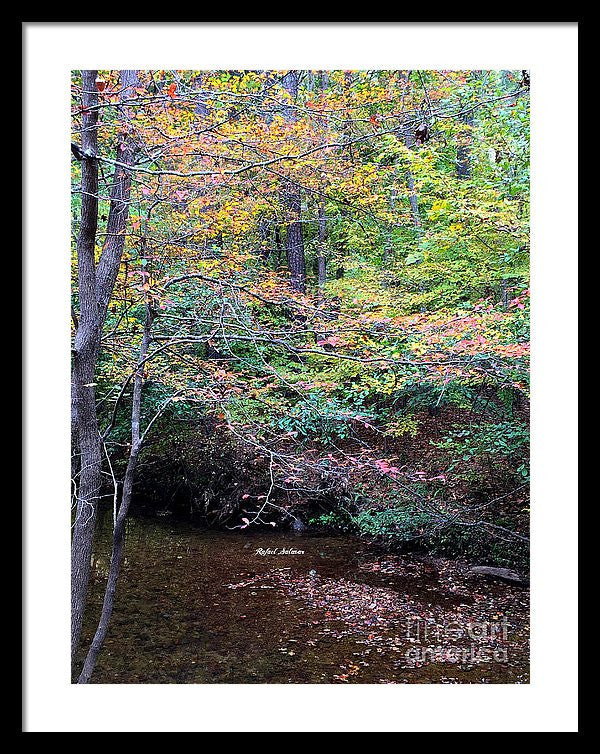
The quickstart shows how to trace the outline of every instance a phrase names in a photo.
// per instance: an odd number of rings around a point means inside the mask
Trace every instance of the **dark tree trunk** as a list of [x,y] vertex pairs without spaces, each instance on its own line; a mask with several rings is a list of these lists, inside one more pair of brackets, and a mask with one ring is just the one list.
[[306,292],[306,268],[303,239],[302,226],[300,219],[301,213],[301,199],[299,190],[286,191],[285,199],[288,211],[290,217],[297,217],[298,219],[289,221],[286,242],[286,253],[290,277],[291,285],[293,289],[302,293]]
[[414,227],[420,230],[421,226],[421,222],[417,194],[413,177],[410,169],[407,173],[407,186],[409,194],[409,201],[411,209],[411,215]]
[[320,201],[318,211],[318,242],[317,265],[319,295],[321,296],[326,280],[327,259],[326,258],[326,227],[325,206],[323,201]]
[[[72,421],[76,423],[80,470],[76,485],[76,512],[72,538],[71,567],[71,646],[73,655],[79,643],[90,571],[92,544],[101,484],[101,447],[98,429],[94,384],[96,360],[100,334],[96,288],[95,260],[94,256],[98,214],[98,163],[95,158],[83,156],[81,168],[82,199],[80,232],[77,243],[78,282],[80,311],[73,349],[72,380]],[[95,83],[97,71],[83,71],[82,78],[84,113],[82,119],[81,150],[85,155],[97,155],[98,96]]]
[[280,265],[282,264],[282,255],[283,245],[282,240],[281,229],[279,226],[275,226],[275,233],[274,231],[275,239],[275,247],[277,251],[277,264]]
[[[105,239],[97,271],[97,291],[100,322],[104,323],[109,301],[112,294],[120,266],[124,248],[126,228],[129,213],[131,186],[131,172],[124,167],[116,166],[113,176],[111,191],[111,201]],[[125,133],[121,133],[118,140],[117,151],[117,160],[122,163],[133,164],[135,148],[132,138]],[[121,74],[121,98],[126,99],[132,97],[139,82],[136,70],[123,70]]]
[[[391,230],[388,230],[382,260],[384,268],[387,268],[393,258],[393,253],[394,251]],[[396,206],[396,190],[393,185],[390,192],[390,209],[393,215],[395,214]]]
[[[287,224],[286,253],[292,288],[297,291],[302,293],[306,292],[306,267],[301,215],[301,197],[299,187],[291,181],[286,181],[284,188],[284,204],[286,208],[288,220]],[[283,85],[295,103],[298,94],[299,71],[289,71],[283,79]],[[284,111],[284,116],[288,123],[293,123],[297,120],[294,108],[288,106]]]
[[[473,111],[467,102],[462,109],[466,110],[461,117],[461,121],[464,126],[463,130],[459,135],[459,142],[457,146],[457,155],[456,160],[457,172],[457,176],[462,179],[469,179],[471,176],[471,153],[472,129],[474,122],[474,118]],[[471,73],[470,80],[476,79],[476,74]]]
[[[327,230],[326,225],[325,202],[321,199],[318,206],[318,240],[317,263],[317,273],[319,297],[322,298],[323,294],[323,289],[326,281],[327,267],[327,257],[326,240]],[[328,83],[328,75],[326,71],[321,71],[320,76],[320,84],[321,90],[324,96]],[[324,186],[322,186],[322,192],[324,193]]]
[[[406,179],[409,197],[409,201],[411,210],[411,215],[414,227],[420,230],[421,226],[421,222],[419,208],[418,199],[415,186],[414,178],[412,173],[409,168],[406,172]],[[405,129],[404,141],[407,148],[412,149],[415,145],[415,137],[411,132]]]
[[[111,202],[107,226],[107,234],[97,268],[94,256],[98,214],[98,161],[85,156],[82,160],[82,212],[80,232],[77,245],[78,278],[80,311],[74,346],[72,381],[72,425],[76,424],[80,469],[76,485],[76,515],[73,529],[71,563],[71,648],[73,657],[79,643],[89,580],[92,548],[101,483],[102,448],[98,425],[94,384],[100,341],[109,301],[116,281],[123,252],[130,197],[131,175],[123,166],[115,166],[111,191]],[[81,147],[84,154],[97,155],[98,96],[95,85],[96,71],[83,71],[83,104],[87,111],[83,116],[82,142]],[[132,163],[134,148],[130,138],[122,133],[117,148],[118,162]],[[121,98],[126,99],[132,95],[132,89],[139,84],[136,71],[123,71]]]
[[206,96],[203,90],[203,85],[206,74],[200,73],[194,78],[194,84],[197,91],[197,103],[195,109],[196,114],[205,117],[211,113],[206,103]]
[[140,349],[140,356],[133,386],[131,425],[131,448],[123,484],[122,497],[116,518],[113,536],[113,544],[107,584],[101,613],[97,628],[85,660],[78,682],[84,684],[89,682],[105,639],[114,607],[114,600],[123,557],[125,534],[125,523],[131,500],[135,472],[143,438],[140,427],[141,419],[141,405],[144,365],[148,352],[151,336],[151,330],[154,314],[147,303],[143,337]]
[[[351,141],[352,137],[352,110],[350,104],[350,92],[352,88],[353,80],[352,72],[346,71],[344,74],[344,82],[343,86],[344,90],[344,98],[346,109],[346,117],[342,125],[342,131],[347,141]],[[348,156],[351,163],[355,162],[354,154],[351,142],[347,147]]]
[[[421,242],[423,230],[420,215],[418,197],[413,175],[409,167],[406,172],[406,179],[412,222],[415,232],[415,244],[418,251],[421,249]],[[412,149],[416,146],[416,137],[414,128],[407,128],[405,123],[404,130],[404,141],[407,148]],[[419,291],[423,293],[423,283],[419,283]],[[411,72],[409,71],[406,79],[409,84]],[[425,309],[422,304],[420,311],[424,313]]]

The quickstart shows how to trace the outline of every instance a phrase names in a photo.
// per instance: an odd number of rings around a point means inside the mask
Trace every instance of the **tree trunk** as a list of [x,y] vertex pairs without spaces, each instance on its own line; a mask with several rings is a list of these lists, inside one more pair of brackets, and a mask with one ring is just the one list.
[[409,199],[413,224],[415,228],[420,229],[421,227],[421,222],[417,195],[413,176],[410,170],[407,173],[407,186],[409,194]]
[[301,199],[299,190],[295,189],[291,191],[286,191],[286,195],[285,199],[289,215],[297,219],[289,222],[286,240],[286,254],[290,275],[291,287],[295,290],[302,293],[306,292],[306,268],[303,239],[302,227],[300,219],[301,213]]
[[[77,243],[77,257],[80,312],[73,350],[72,387],[72,415],[76,423],[80,462],[80,469],[76,493],[76,514],[73,528],[71,560],[71,643],[72,655],[76,651],[80,637],[90,571],[92,543],[101,484],[101,448],[98,427],[94,386],[96,360],[100,334],[96,288],[95,262],[94,258],[98,216],[98,162],[93,156],[83,156],[81,169],[82,195],[80,232]],[[95,83],[97,71],[83,71],[82,78],[84,113],[82,119],[81,150],[85,155],[97,155],[98,96]]]
[[[327,260],[326,237],[327,231],[326,224],[325,203],[323,199],[320,199],[318,207],[318,240],[317,263],[318,293],[320,300],[323,296],[323,289],[326,281],[327,267]],[[324,96],[328,85],[328,76],[326,71],[320,71],[320,88]],[[322,184],[321,189],[324,194],[324,187]]]
[[[386,233],[386,240],[382,260],[383,267],[387,268],[393,257],[393,250],[394,252],[391,230],[388,229]],[[396,209],[396,190],[393,185],[390,191],[390,210],[394,216]]]
[[319,296],[322,297],[323,289],[326,282],[326,270],[327,266],[326,251],[326,227],[325,206],[323,201],[320,200],[318,210],[318,250],[317,255],[318,277],[318,284]]
[[[284,204],[286,208],[288,219],[287,224],[286,253],[292,288],[297,291],[302,293],[306,292],[306,267],[301,216],[301,197],[299,187],[291,181],[286,181],[284,188]],[[283,79],[283,85],[295,103],[297,96],[299,80],[299,71],[289,71]],[[290,125],[296,122],[296,114],[293,108],[289,107],[284,110],[284,117]]]
[[[129,212],[131,188],[131,172],[125,168],[116,165],[113,176],[111,190],[111,201],[105,239],[97,270],[97,291],[100,322],[104,325],[108,304],[114,288],[121,262],[125,242],[126,226]],[[117,160],[122,163],[133,164],[135,149],[134,141],[126,131],[122,131],[119,135],[117,147]],[[124,69],[121,73],[121,99],[129,99],[135,92],[135,88],[140,86],[137,71]]]
[[[71,649],[73,657],[79,643],[89,580],[92,548],[101,484],[102,447],[99,433],[94,385],[96,366],[103,326],[122,258],[130,199],[131,173],[121,166],[115,166],[111,191],[111,202],[107,224],[107,234],[97,268],[95,264],[95,246],[98,217],[98,161],[85,156],[82,160],[82,216],[77,253],[80,312],[74,346],[72,385],[72,425],[76,424],[79,447],[80,470],[76,494],[76,517],[73,529],[71,563]],[[83,114],[82,152],[97,155],[98,96],[95,85],[96,71],[83,71],[83,103],[87,112]],[[122,131],[117,148],[117,160],[130,164],[133,160],[134,146],[129,136]],[[121,75],[121,99],[128,99],[139,82],[136,71],[123,71]]]
[[279,226],[275,226],[274,234],[275,238],[275,246],[277,253],[277,265],[280,266],[282,265],[282,253],[283,247],[281,229]]
[[501,304],[504,310],[508,310],[510,301],[510,293],[509,289],[511,280],[506,279],[502,279],[501,284]]
[[[474,121],[473,111],[470,107],[469,103],[464,103],[463,108],[467,110],[461,117],[461,121],[464,126],[463,130],[459,135],[459,142],[457,146],[457,155],[456,159],[457,177],[463,179],[469,179],[471,176],[471,154],[472,132]],[[468,78],[472,81],[478,77],[472,72]]]
[[[350,93],[352,88],[353,80],[352,72],[347,70],[344,74],[343,90],[344,92],[345,118],[342,124],[342,131],[347,141],[350,142],[352,138],[352,110],[350,104]],[[349,159],[351,163],[355,162],[354,154],[352,144],[348,144],[347,149]]]
[[[409,197],[409,201],[413,226],[415,230],[417,251],[421,251],[422,226],[419,209],[418,197],[412,172],[408,169],[406,173],[406,178]],[[414,134],[405,132],[405,144],[410,150],[415,144],[415,139]],[[422,281],[419,285],[419,290],[421,294],[424,288]],[[420,308],[421,313],[425,313],[425,308],[422,304]]]
[[[406,172],[406,179],[409,197],[409,201],[411,210],[411,215],[414,227],[419,231],[421,228],[421,222],[418,201],[414,179],[412,172],[408,169]],[[406,147],[410,149],[414,148],[415,142],[414,135],[406,131],[405,130],[404,140]]]
[[[421,251],[421,242],[423,230],[420,215],[418,198],[413,175],[409,167],[406,172],[406,178],[412,222],[415,232],[415,243],[417,251]],[[407,148],[411,149],[415,146],[416,142],[415,134],[413,130],[409,130],[405,124],[404,131],[404,142]],[[407,85],[410,81],[411,71],[408,71],[406,79]],[[424,289],[423,282],[419,282],[419,289],[421,294]],[[425,308],[423,305],[419,308],[424,314]]]
[[107,584],[101,613],[97,628],[85,660],[78,682],[84,684],[89,682],[105,639],[113,610],[117,584],[123,557],[125,534],[125,523],[131,500],[134,476],[143,439],[140,428],[144,363],[147,356],[151,337],[151,329],[154,316],[151,308],[147,303],[144,328],[137,371],[134,378],[132,402],[131,427],[131,448],[123,484],[122,497],[115,523],[113,535],[113,544]]

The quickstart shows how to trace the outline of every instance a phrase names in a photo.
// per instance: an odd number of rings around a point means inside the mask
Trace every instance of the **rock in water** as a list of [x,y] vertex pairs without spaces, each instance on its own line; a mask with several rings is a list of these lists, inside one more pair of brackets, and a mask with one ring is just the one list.
[[492,578],[496,578],[509,583],[514,583],[523,585],[527,583],[525,579],[518,573],[510,569],[485,566],[475,566],[470,569],[469,574],[472,575],[478,575]]
[[292,527],[291,527],[294,532],[300,533],[304,531],[305,531],[306,527],[304,523],[298,518],[294,518],[293,522],[292,523]]

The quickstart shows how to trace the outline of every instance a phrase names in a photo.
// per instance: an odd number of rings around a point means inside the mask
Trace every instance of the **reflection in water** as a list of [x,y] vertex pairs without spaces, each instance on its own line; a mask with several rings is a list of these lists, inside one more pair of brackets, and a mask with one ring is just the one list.
[[[253,531],[246,533],[203,531],[185,524],[153,519],[131,519],[127,526],[126,554],[110,629],[92,681],[98,683],[444,683],[528,683],[527,634],[528,613],[527,590],[502,585],[466,584],[447,561],[430,561],[407,557],[377,556],[364,542],[348,537]],[[510,636],[485,638],[487,648],[501,646],[504,652],[477,662],[472,653],[456,657],[434,654],[433,647],[450,643],[464,650],[474,643],[471,637],[430,632],[425,641],[421,635],[417,639],[433,650],[428,654],[416,655],[415,638],[407,630],[408,620],[417,620],[430,629],[451,622],[505,620],[508,615]],[[90,603],[81,646],[86,647],[96,625],[108,569],[112,520],[110,513],[100,519],[93,569]],[[476,637],[478,650],[483,640]]]

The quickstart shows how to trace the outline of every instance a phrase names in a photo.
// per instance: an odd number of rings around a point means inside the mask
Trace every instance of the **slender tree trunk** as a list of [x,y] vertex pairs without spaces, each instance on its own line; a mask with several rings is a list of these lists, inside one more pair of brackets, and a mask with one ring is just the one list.
[[[322,299],[324,286],[326,282],[327,268],[327,254],[326,241],[327,231],[326,224],[325,203],[323,199],[320,199],[318,207],[318,240],[317,263],[318,291],[319,299]],[[320,88],[324,96],[328,85],[328,75],[326,71],[320,71]],[[321,186],[322,191],[324,194],[324,186]]]
[[[85,156],[82,160],[81,170],[82,200],[80,232],[77,243],[78,282],[80,311],[73,349],[72,382],[72,421],[76,423],[80,466],[76,495],[76,513],[72,538],[71,567],[71,646],[73,655],[79,642],[89,579],[93,536],[101,483],[101,449],[96,411],[94,383],[99,334],[99,326],[94,255],[98,216],[98,162],[93,156]],[[82,119],[81,150],[86,155],[97,155],[98,96],[95,83],[97,71],[83,71],[82,78],[84,113]]]
[[[414,226],[417,230],[421,230],[421,222],[418,199],[413,175],[409,168],[406,172],[406,181],[408,190],[412,221]],[[415,142],[414,135],[408,132],[405,132],[404,139],[406,147],[410,149],[414,148]]]
[[[416,242],[416,247],[419,252],[421,248],[422,226],[419,209],[418,197],[412,172],[408,169],[406,173],[406,178],[413,226],[415,230]],[[415,144],[415,139],[413,134],[405,133],[405,144],[410,150]],[[419,285],[419,290],[422,294],[424,288],[422,281]],[[422,304],[420,311],[424,314],[425,308]]]
[[[457,148],[457,176],[462,179],[469,179],[471,175],[470,142],[471,137],[470,134],[470,129],[461,135],[461,142]],[[473,124],[473,120],[472,116],[465,116],[463,122],[468,126]]]
[[317,255],[318,277],[318,283],[319,297],[322,298],[324,286],[326,282],[327,267],[326,246],[326,228],[325,205],[323,201],[320,200],[318,210],[318,250]]
[[[105,320],[108,304],[114,288],[122,258],[126,235],[126,227],[129,214],[132,176],[130,171],[123,167],[116,166],[113,176],[111,190],[111,201],[106,231],[106,236],[97,270],[97,290],[99,314],[102,326]],[[136,146],[127,129],[123,129],[119,135],[117,147],[117,159],[123,164],[133,164]],[[140,84],[136,70],[123,70],[121,74],[121,99],[131,98]]]
[[[464,127],[459,135],[459,142],[457,146],[457,155],[456,160],[457,176],[462,179],[469,179],[471,176],[471,154],[472,130],[474,122],[474,117],[473,110],[469,108],[469,103],[465,102],[462,109],[466,109],[466,111],[461,117],[461,121]],[[469,74],[469,80],[471,83],[477,80],[477,75],[474,71]]]
[[143,437],[140,428],[144,362],[148,353],[151,337],[151,329],[154,316],[151,307],[147,304],[143,335],[140,350],[139,365],[134,378],[132,402],[131,427],[131,448],[124,479],[121,503],[117,515],[113,535],[113,544],[107,584],[101,613],[97,628],[77,683],[85,684],[89,682],[105,639],[114,607],[115,594],[123,558],[125,535],[125,523],[131,501],[134,477]]
[[[342,131],[349,142],[352,138],[352,110],[350,104],[350,93],[352,88],[353,80],[352,72],[347,70],[344,74],[343,92],[344,90],[344,100],[346,111],[346,117],[342,125]],[[347,145],[348,155],[350,162],[354,164],[355,160],[352,144]]]
[[[297,291],[302,293],[306,292],[306,267],[301,215],[301,196],[299,187],[291,181],[287,181],[284,187],[284,204],[286,208],[288,217],[286,243],[286,253],[292,288]],[[295,103],[298,94],[299,71],[289,71],[284,78],[283,85]],[[285,108],[284,116],[288,123],[296,123],[296,114],[294,108]]]
[[410,170],[407,173],[407,186],[409,194],[409,201],[411,209],[411,215],[414,227],[420,230],[421,226],[421,222],[419,208],[418,199],[413,176]]
[[[386,234],[386,243],[384,249],[382,262],[385,269],[386,268],[393,256],[393,246],[391,230],[388,230]],[[393,215],[395,214],[396,206],[396,190],[393,185],[390,191],[390,209]]]
[[[420,214],[418,196],[413,175],[409,167],[406,172],[406,178],[412,222],[415,232],[415,244],[418,252],[421,248],[421,242],[423,230]],[[404,140],[405,144],[408,149],[413,149],[416,143],[414,131],[408,130],[405,126],[404,133]],[[423,293],[424,289],[423,282],[419,282],[419,293]],[[410,82],[411,71],[407,73],[406,84]],[[421,304],[420,310],[423,314],[426,308]]]
[[[111,202],[107,224],[107,234],[97,268],[95,264],[95,247],[98,217],[98,161],[85,156],[82,160],[82,216],[77,253],[80,312],[74,346],[72,382],[72,425],[76,424],[79,447],[80,471],[76,486],[76,516],[73,530],[71,560],[71,649],[73,657],[79,644],[89,581],[92,548],[101,483],[102,447],[99,433],[94,383],[102,330],[123,253],[130,198],[131,174],[124,168],[116,165],[111,188]],[[81,147],[84,154],[97,155],[98,96],[95,85],[96,71],[83,71],[84,112]],[[134,147],[125,129],[118,138],[117,159],[121,162],[132,163]],[[123,71],[121,75],[121,99],[129,99],[138,83],[136,71]]]
[[211,113],[206,103],[203,89],[203,85],[206,74],[204,73],[199,73],[194,79],[194,84],[198,93],[197,98],[197,103],[195,109],[196,114],[205,117]]
[[300,219],[301,213],[301,199],[299,190],[286,192],[286,203],[289,215],[297,220],[291,220],[288,224],[288,228],[286,240],[286,253],[291,283],[293,289],[302,293],[306,292],[306,268],[302,228]]
[[277,265],[280,266],[282,265],[282,258],[283,244],[282,239],[281,230],[280,226],[276,225],[274,230],[275,242],[275,246],[277,253]]
[[[418,199],[413,175],[409,168],[406,172],[406,180],[408,191],[413,225],[418,233],[421,228],[421,222]],[[409,129],[405,122],[403,125],[404,136],[403,137],[405,145],[408,149],[412,149],[415,145],[416,141],[414,132]],[[406,73],[406,85],[410,85],[411,70]]]

